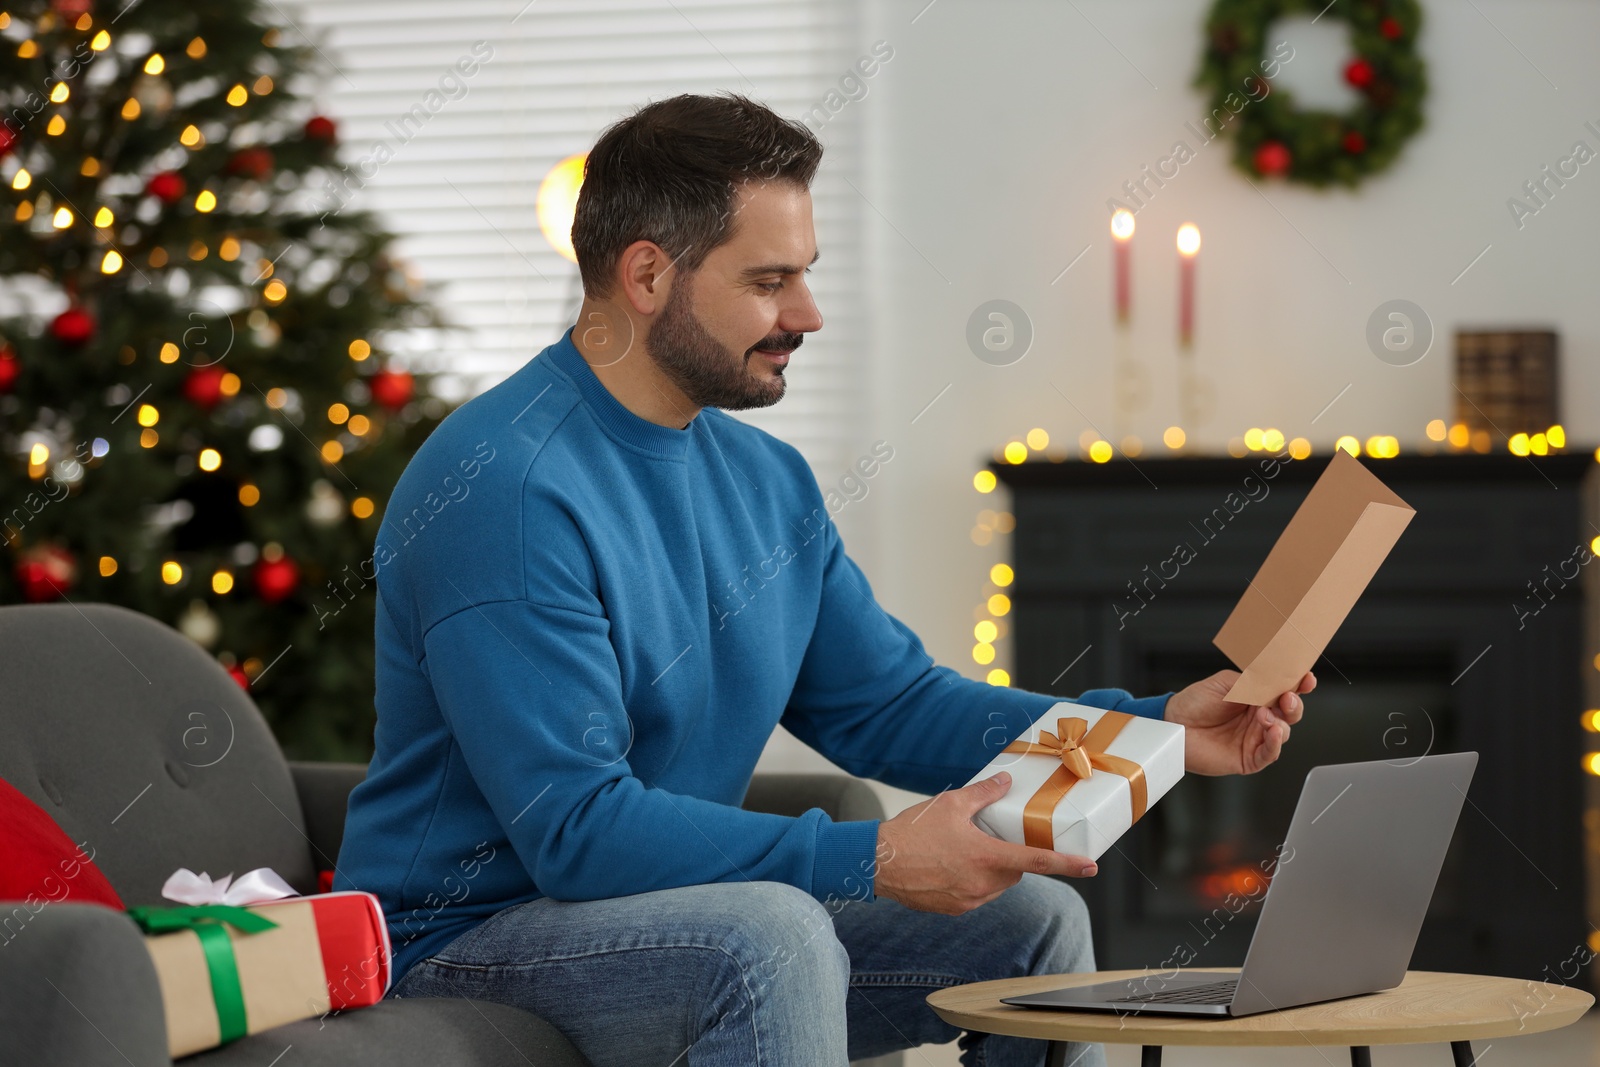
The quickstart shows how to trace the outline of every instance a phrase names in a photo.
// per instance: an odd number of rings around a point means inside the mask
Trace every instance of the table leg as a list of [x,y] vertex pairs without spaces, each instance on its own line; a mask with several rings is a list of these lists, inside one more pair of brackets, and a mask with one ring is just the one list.
[[1370,1047],[1366,1046],[1351,1046],[1350,1051],[1352,1067],[1371,1067]]
[[1469,1040],[1451,1042],[1451,1047],[1455,1067],[1474,1067],[1476,1060]]

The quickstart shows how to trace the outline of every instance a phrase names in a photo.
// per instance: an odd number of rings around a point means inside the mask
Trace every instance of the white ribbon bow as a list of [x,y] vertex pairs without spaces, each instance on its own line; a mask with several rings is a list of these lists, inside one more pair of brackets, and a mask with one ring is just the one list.
[[189,905],[221,904],[241,906],[300,895],[270,868],[263,867],[250,871],[234,882],[231,873],[214,882],[207,873],[197,874],[185,868],[180,868],[167,879],[162,888],[162,897]]

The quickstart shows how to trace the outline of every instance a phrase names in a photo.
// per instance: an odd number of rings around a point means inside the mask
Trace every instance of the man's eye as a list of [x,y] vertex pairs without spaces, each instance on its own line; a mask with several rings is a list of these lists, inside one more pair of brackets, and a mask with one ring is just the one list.
[[757,287],[768,293],[774,292],[782,288],[782,282],[776,283],[757,283]]

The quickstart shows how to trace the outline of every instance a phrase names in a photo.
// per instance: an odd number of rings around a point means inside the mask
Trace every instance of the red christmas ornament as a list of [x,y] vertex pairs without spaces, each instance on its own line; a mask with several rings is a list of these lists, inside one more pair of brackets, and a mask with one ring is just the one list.
[[1254,153],[1253,162],[1258,173],[1264,176],[1278,176],[1288,172],[1292,162],[1291,154],[1288,148],[1279,141],[1267,141],[1260,145]]
[[15,576],[24,598],[31,603],[39,603],[60,599],[75,583],[77,567],[74,558],[66,549],[54,544],[40,544],[18,553]]
[[305,123],[304,132],[307,139],[331,144],[335,140],[337,132],[336,124],[329,118],[318,115],[311,118]]
[[242,689],[248,690],[249,686],[249,678],[241,668],[236,665],[231,665],[226,668],[227,672]]
[[8,344],[0,343],[0,393],[5,393],[10,391],[21,373],[21,363],[16,357],[13,348]]
[[91,12],[93,7],[92,0],[52,0],[51,7],[58,14],[68,18],[74,19]]
[[12,150],[17,142],[17,136],[3,125],[0,125],[0,157],[4,156]]
[[210,411],[223,397],[221,386],[226,373],[217,366],[194,368],[183,382],[183,392],[187,399],[203,410]]
[[88,312],[80,308],[68,308],[53,319],[49,328],[53,337],[62,344],[70,346],[78,346],[85,343],[93,337],[96,327],[95,320]]
[[1352,154],[1359,154],[1365,151],[1366,145],[1364,136],[1359,131],[1349,131],[1343,136],[1342,145],[1345,151]]
[[1403,36],[1404,29],[1401,23],[1394,17],[1385,17],[1380,24],[1380,32],[1386,39],[1396,40]]
[[1345,67],[1344,76],[1347,82],[1357,88],[1365,88],[1371,84],[1375,75],[1375,70],[1370,62],[1362,58],[1356,58]]
[[147,182],[146,192],[166,203],[171,204],[182,198],[186,190],[186,182],[180,173],[173,171],[159,172]]
[[414,377],[408,372],[385,369],[378,372],[371,377],[369,385],[373,399],[392,411],[399,412],[414,396]]
[[292,594],[299,580],[299,569],[292,559],[286,556],[282,556],[275,560],[259,560],[254,569],[254,579],[257,591],[261,598],[269,603],[277,603]]
[[273,155],[268,149],[257,146],[240,149],[231,156],[225,166],[226,173],[245,177],[259,181],[265,179],[272,171],[275,163]]

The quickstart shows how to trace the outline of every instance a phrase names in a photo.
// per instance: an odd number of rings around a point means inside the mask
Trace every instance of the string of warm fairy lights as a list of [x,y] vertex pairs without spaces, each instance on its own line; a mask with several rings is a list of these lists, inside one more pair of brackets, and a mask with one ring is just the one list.
[[[1007,635],[1011,601],[1008,591],[1016,575],[1010,566],[1001,562],[992,566],[974,614],[972,659],[979,666],[989,666],[997,658],[995,643]],[[1444,452],[1485,454],[1494,450],[1490,432],[1436,418],[1426,425],[1419,455]],[[1279,454],[1286,450],[1290,459],[1303,461],[1314,454],[1310,441],[1302,436],[1289,439],[1278,429],[1253,427],[1227,443],[1228,455],[1238,458],[1260,452]],[[995,455],[995,461],[1019,466],[1033,456],[1056,463],[1069,461],[1068,449],[1051,448],[1048,431],[1037,427],[1005,444]],[[1567,446],[1564,426],[1554,425],[1539,433],[1511,435],[1505,444],[1508,451],[1519,456],[1559,454]],[[1357,456],[1388,460],[1401,454],[1398,439],[1391,435],[1370,435],[1364,441],[1352,434],[1338,437],[1333,446]],[[979,512],[969,536],[980,548],[991,544],[996,534],[1010,534],[1015,523],[1012,513],[986,508]],[[1078,439],[1077,459],[1103,465],[1113,459],[1119,450],[1093,430],[1085,430]],[[1170,455],[1189,455],[1187,433],[1179,426],[1170,426],[1162,433],[1162,443]],[[981,496],[996,490],[999,480],[990,469],[976,471],[971,484]],[[1144,454],[1142,439],[1129,435],[1121,440],[1122,455],[1135,459]],[[985,678],[991,685],[1009,686],[1012,678],[1004,668],[992,667]],[[1600,710],[1586,712],[1582,725],[1591,732],[1600,733]],[[1585,769],[1600,777],[1600,751],[1585,756]],[[1600,556],[1600,536],[1591,543],[1592,552]],[[1600,672],[1599,654],[1592,665]],[[1594,458],[1600,463],[1599,447]]]

